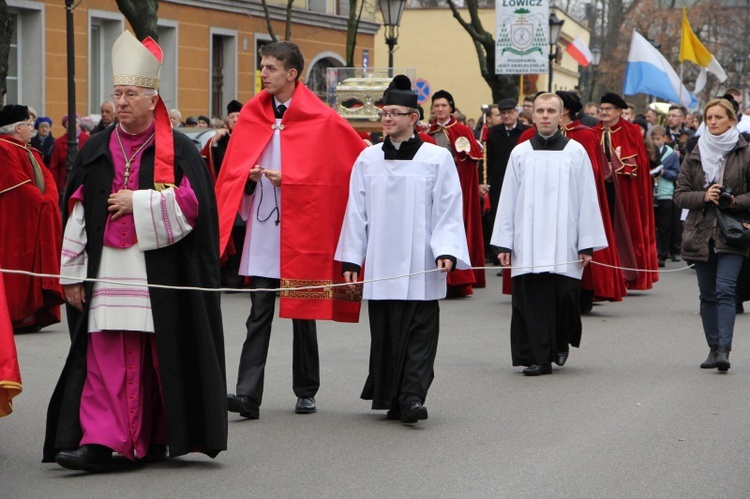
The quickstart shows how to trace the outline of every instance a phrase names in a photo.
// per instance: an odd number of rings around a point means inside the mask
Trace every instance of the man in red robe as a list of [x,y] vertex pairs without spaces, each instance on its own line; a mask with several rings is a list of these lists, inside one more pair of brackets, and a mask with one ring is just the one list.
[[644,290],[652,288],[654,282],[658,281],[658,266],[651,176],[648,156],[640,127],[621,118],[622,110],[629,106],[620,95],[607,93],[602,96],[599,116],[601,121],[595,129],[597,133],[607,161],[607,170],[612,172],[613,181],[617,183],[615,190],[620,194],[635,257],[636,268],[641,269],[628,284],[630,290]]
[[4,417],[11,413],[13,408],[12,399],[16,396],[21,393],[22,389],[21,377],[20,372],[9,311],[7,305],[5,288],[3,279],[0,279],[0,417]]
[[[432,95],[432,112],[435,118],[431,123],[428,133],[439,146],[450,149],[457,167],[463,195],[463,216],[472,267],[483,267],[485,263],[485,255],[481,216],[480,186],[478,175],[478,162],[483,159],[481,147],[475,138],[471,129],[457,121],[453,115],[455,107],[452,95],[443,89]],[[484,288],[486,283],[484,270],[455,270],[448,275],[448,296],[467,296],[473,294],[472,287]]]
[[[68,150],[68,139],[67,128],[69,125],[68,115],[62,118],[62,126],[66,128],[66,133],[55,139],[50,162],[49,168],[56,183],[57,189],[61,196],[64,191],[68,176],[67,164]],[[79,117],[76,115],[74,126],[76,127],[76,138],[78,145],[78,151],[80,151],[90,135],[81,130],[79,124]]]
[[[54,180],[38,151],[29,146],[33,125],[26,106],[6,105],[0,112],[0,208],[0,268],[59,275],[60,265],[59,257],[62,240],[61,216],[58,204],[58,191]],[[8,290],[8,307],[14,330],[35,330],[60,321],[60,306],[64,301],[59,280],[51,277],[42,278],[6,273],[4,277],[5,285]]]
[[[216,186],[220,223],[220,252],[225,250],[237,212],[247,223],[239,275],[250,276],[250,288],[293,288],[328,285],[343,281],[341,265],[333,259],[348,198],[349,178],[353,164],[365,144],[351,126],[297,80],[304,67],[304,59],[298,47],[290,42],[278,42],[261,47],[261,77],[265,88],[244,106],[232,136]],[[293,319],[293,389],[297,398],[295,413],[307,414],[316,412],[315,395],[319,387],[319,362],[315,319],[358,322],[361,295],[347,287],[282,291],[279,316]],[[251,309],[247,324],[247,336],[241,354],[236,394],[228,394],[228,410],[248,419],[257,419],[262,401],[264,374],[276,298],[274,291],[256,291],[251,294]]]
[[[580,98],[572,92],[559,91],[555,92],[563,100],[563,111],[561,115],[560,126],[563,135],[581,144],[588,153],[593,168],[600,210],[608,243],[608,247],[593,253],[592,261],[605,265],[592,264],[585,267],[581,281],[581,309],[584,313],[590,311],[593,300],[621,301],[626,294],[625,282],[622,272],[618,269],[620,262],[616,248],[616,237],[613,229],[605,187],[604,172],[605,160],[595,131],[572,118],[578,114],[582,108]],[[536,132],[534,127],[522,133],[518,143],[531,139]],[[503,279],[503,291],[506,292],[506,284],[510,288],[510,274]]]

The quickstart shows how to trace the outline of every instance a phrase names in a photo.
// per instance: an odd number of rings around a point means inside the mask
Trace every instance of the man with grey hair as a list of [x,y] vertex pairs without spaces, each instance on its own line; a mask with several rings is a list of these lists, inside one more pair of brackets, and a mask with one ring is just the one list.
[[115,108],[114,104],[110,101],[103,101],[100,107],[101,121],[95,126],[91,132],[91,135],[93,135],[104,130],[110,125],[115,122],[116,118],[115,113]]
[[[52,175],[44,165],[42,157],[37,150],[29,146],[33,124],[26,106],[6,105],[0,112],[0,218],[0,268],[58,275],[61,240],[60,212],[58,206],[58,192]],[[60,305],[64,302],[60,285],[56,279],[40,278],[16,274],[1,274],[6,286],[8,307],[14,331],[38,330],[43,327],[60,321]]]
[[[227,431],[223,334],[218,293],[177,289],[181,287],[218,288],[219,282],[218,227],[215,196],[208,171],[189,138],[171,129],[167,111],[157,91],[162,55],[160,47],[150,38],[140,42],[126,30],[112,48],[114,94],[118,123],[89,139],[76,159],[64,197],[64,243],[62,253],[62,273],[72,345],[49,407],[43,459],[69,469],[96,472],[111,470],[113,451],[144,464],[192,452],[202,452],[213,458],[226,447]],[[147,287],[146,283],[163,285],[157,288]]]
[[552,373],[552,361],[562,366],[567,359],[568,345],[579,346],[581,331],[579,302],[580,282],[584,267],[591,262],[593,251],[607,247],[607,240],[597,199],[596,186],[588,153],[579,143],[562,135],[559,128],[563,107],[561,97],[547,92],[534,100],[534,121],[537,130],[533,138],[516,146],[511,153],[507,166],[491,243],[499,249],[499,259],[503,267],[512,267],[512,296],[511,349],[513,366],[527,366],[523,375],[532,376]]

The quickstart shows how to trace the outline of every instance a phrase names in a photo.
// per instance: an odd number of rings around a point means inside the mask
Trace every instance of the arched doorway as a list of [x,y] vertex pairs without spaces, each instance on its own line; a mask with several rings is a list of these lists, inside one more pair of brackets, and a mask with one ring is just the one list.
[[327,69],[331,67],[345,67],[345,60],[337,54],[333,52],[323,52],[313,58],[308,68],[308,72],[305,81],[306,86],[319,97],[322,101],[327,102],[327,90],[328,86],[327,75]]

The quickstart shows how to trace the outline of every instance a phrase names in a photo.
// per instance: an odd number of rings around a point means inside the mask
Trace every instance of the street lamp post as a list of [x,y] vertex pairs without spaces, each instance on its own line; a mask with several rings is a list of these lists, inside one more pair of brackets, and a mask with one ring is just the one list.
[[383,19],[383,24],[385,28],[385,41],[388,47],[389,57],[388,65],[389,67],[389,75],[392,76],[394,63],[393,58],[394,50],[398,40],[399,28],[406,0],[378,0]]
[[67,56],[68,115],[68,127],[67,131],[68,141],[68,152],[66,162],[66,170],[70,172],[77,156],[78,148],[76,134],[77,129],[76,124],[76,117],[75,70],[74,28],[73,10],[77,7],[73,4],[73,0],[65,0],[66,16],[66,34]]
[[548,92],[552,93],[553,64],[558,54],[558,48],[557,46],[562,28],[565,20],[561,20],[557,17],[555,12],[551,12],[549,18],[549,46],[550,44],[549,61],[548,88]]

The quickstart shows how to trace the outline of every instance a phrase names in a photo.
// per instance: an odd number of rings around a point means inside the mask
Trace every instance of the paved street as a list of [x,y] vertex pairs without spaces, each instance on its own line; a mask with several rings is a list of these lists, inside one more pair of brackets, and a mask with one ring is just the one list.
[[[582,349],[572,351],[567,365],[548,376],[527,378],[510,365],[509,340],[510,298],[499,294],[501,280],[491,270],[488,289],[477,291],[473,298],[441,301],[442,328],[434,382],[428,399],[429,419],[411,427],[385,420],[383,411],[373,411],[358,397],[367,371],[369,341],[366,312],[358,325],[319,323],[322,387],[317,397],[319,409],[316,415],[295,415],[291,379],[291,321],[276,320],[266,373],[265,397],[259,421],[248,421],[230,414],[229,449],[214,460],[196,454],[140,469],[117,460],[117,473],[87,476],[40,462],[46,407],[68,348],[68,334],[62,325],[16,337],[25,391],[16,400],[14,413],[0,422],[0,498],[198,497],[514,497],[619,498],[750,497],[750,312],[737,319],[731,371],[725,375],[697,368],[707,352],[698,314],[697,284],[692,270],[662,276],[654,291],[634,293],[622,303],[597,305],[584,320]],[[249,300],[247,295],[223,295],[229,389],[233,391]],[[668,270],[684,266],[668,262]]]

